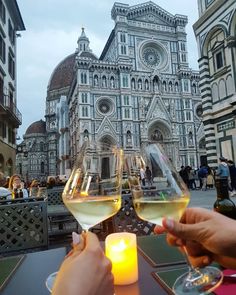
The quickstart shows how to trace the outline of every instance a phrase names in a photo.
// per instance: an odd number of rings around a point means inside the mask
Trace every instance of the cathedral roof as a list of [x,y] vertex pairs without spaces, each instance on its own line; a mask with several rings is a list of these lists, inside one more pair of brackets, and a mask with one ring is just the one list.
[[37,121],[31,124],[27,129],[25,135],[36,134],[34,133],[41,134],[45,134],[46,132],[46,122],[42,120],[38,120],[40,121]]
[[59,89],[70,86],[72,82],[73,78],[74,68],[76,54],[74,53],[68,56],[59,63],[54,70],[50,78],[48,85],[48,91],[56,90]]
[[80,57],[89,58],[95,60],[99,59],[95,56],[96,55],[91,52],[87,51],[82,51],[78,56]]

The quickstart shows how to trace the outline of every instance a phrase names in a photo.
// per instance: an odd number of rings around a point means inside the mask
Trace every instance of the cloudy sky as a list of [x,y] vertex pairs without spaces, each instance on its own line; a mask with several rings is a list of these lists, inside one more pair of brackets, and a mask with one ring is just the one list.
[[[94,53],[99,57],[110,33],[114,26],[114,22],[111,18],[111,9],[114,2],[110,0],[42,0],[38,1],[26,0],[17,0],[26,29],[17,40],[17,75],[18,107],[23,115],[22,124],[17,132],[21,138],[29,125],[33,122],[44,118],[46,96],[47,86],[52,72],[59,62],[67,56],[75,51],[78,37],[81,32],[81,27],[85,26],[85,31],[90,40],[90,46]],[[198,18],[197,0],[154,0],[152,1],[172,14],[180,14],[187,15],[189,20],[187,27],[188,41],[189,61],[190,67],[197,70],[197,47],[192,27],[192,25]],[[145,2],[140,0],[119,0],[118,2],[134,5]]]

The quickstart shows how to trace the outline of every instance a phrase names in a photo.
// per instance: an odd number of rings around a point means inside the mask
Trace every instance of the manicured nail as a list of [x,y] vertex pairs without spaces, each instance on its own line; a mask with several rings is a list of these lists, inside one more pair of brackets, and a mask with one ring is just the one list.
[[80,235],[75,232],[72,232],[72,235],[73,245],[79,244],[80,242]]
[[174,227],[174,220],[169,218],[167,218],[166,221],[167,229],[172,230]]

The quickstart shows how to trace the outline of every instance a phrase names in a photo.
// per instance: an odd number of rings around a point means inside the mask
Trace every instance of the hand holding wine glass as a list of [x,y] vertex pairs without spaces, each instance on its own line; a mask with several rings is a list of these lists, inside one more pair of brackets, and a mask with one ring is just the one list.
[[164,218],[162,227],[158,226],[154,229],[156,233],[168,232],[167,236],[167,240],[170,245],[175,246],[185,245],[189,255],[193,264],[200,267],[211,262],[213,260],[225,267],[228,268],[236,269],[236,254],[235,250],[236,244],[236,221],[226,217],[213,211],[202,208],[187,208],[184,213],[179,222]]
[[[84,232],[86,232],[92,227],[117,213],[120,209],[121,205],[121,179],[123,163],[123,150],[114,146],[103,143],[86,141],[81,147],[76,159],[74,167],[65,187],[62,195],[64,204],[80,224]],[[46,284],[49,290],[51,288],[57,273],[53,273],[47,280]]]
[[[142,219],[161,226],[163,218],[170,218],[179,221],[189,202],[190,194],[183,181],[174,168],[165,154],[161,146],[157,144],[148,144],[142,148],[141,153],[132,156],[126,159],[135,210],[138,216]],[[200,268],[195,268],[189,263],[186,249],[183,245],[183,248],[187,263],[189,264],[189,272],[177,279],[173,287],[174,294],[205,294],[209,293],[217,287],[222,282],[222,274],[220,270],[213,267]],[[138,181],[137,172],[146,167],[146,179],[149,177],[148,184],[144,184]]]

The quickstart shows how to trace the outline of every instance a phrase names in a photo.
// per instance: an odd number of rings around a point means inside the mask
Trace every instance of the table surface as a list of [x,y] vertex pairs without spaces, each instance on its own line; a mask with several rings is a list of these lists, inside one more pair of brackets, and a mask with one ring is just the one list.
[[[45,251],[30,253],[26,255],[23,261],[5,287],[2,291],[1,295],[48,295],[50,294],[45,285],[45,281],[49,274],[55,272],[59,267],[66,253],[66,248],[59,248]],[[138,255],[139,271],[139,279],[137,283],[127,286],[115,286],[115,295],[151,295],[155,294],[164,295],[168,294],[158,283],[152,276],[151,272],[157,271],[157,268],[153,268],[144,258],[141,254]]]

